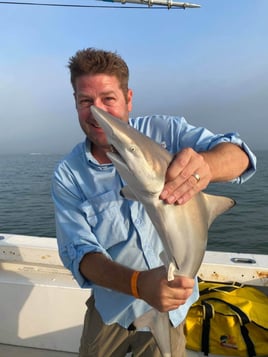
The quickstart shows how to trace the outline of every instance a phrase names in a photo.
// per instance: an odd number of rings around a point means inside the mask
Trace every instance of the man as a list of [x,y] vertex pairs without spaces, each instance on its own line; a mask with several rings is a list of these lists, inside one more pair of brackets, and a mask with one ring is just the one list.
[[196,128],[188,124],[183,118],[166,116],[155,116],[133,119],[128,119],[132,108],[132,90],[128,88],[129,69],[121,57],[115,53],[89,48],[78,52],[69,61],[74,97],[80,125],[86,136],[85,142],[78,144],[73,150],[58,166],[53,176],[52,191],[56,214],[57,236],[60,256],[65,266],[71,270],[81,287],[92,287],[94,293],[87,302],[88,306],[80,348],[80,357],[124,357],[128,351],[133,351],[133,356],[156,357],[162,356],[150,332],[146,331],[137,331],[133,326],[133,321],[152,306],[162,312],[169,312],[173,355],[179,357],[185,355],[185,340],[183,332],[183,322],[190,306],[198,297],[198,289],[195,279],[178,276],[171,282],[167,281],[166,272],[159,257],[162,247],[160,240],[141,203],[127,200],[120,196],[120,190],[123,186],[123,182],[106,154],[110,149],[104,133],[92,116],[89,106],[94,105],[121,119],[165,146],[175,156],[166,174],[166,183],[159,198],[169,204],[183,204],[192,198],[194,194],[206,188],[210,182],[223,181],[233,181],[242,183],[255,172],[255,157],[243,141],[235,134],[215,135],[203,128]]

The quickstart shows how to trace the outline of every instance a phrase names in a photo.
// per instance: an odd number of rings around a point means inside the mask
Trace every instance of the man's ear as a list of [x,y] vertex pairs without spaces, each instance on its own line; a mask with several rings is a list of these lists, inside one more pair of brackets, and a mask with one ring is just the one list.
[[128,89],[127,98],[128,111],[131,112],[132,110],[132,105],[133,93],[132,89]]

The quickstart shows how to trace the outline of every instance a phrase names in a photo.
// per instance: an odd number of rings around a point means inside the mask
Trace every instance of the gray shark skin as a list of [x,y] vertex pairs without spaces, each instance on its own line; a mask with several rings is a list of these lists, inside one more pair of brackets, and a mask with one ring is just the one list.
[[[141,202],[156,229],[164,247],[164,251],[161,258],[166,267],[168,280],[173,280],[175,275],[180,275],[194,278],[200,267],[206,250],[208,234],[208,229],[216,217],[232,207],[236,203],[231,199],[226,197],[210,195],[200,192],[184,205],[170,205],[163,202],[159,197],[165,182],[166,171],[173,157],[169,152],[160,145],[119,119],[96,107],[91,105],[91,111],[95,119],[105,132],[108,142],[111,146],[111,152],[106,153],[127,185],[122,189],[122,193],[125,198]],[[169,322],[168,313],[161,313],[153,308],[133,322],[138,329],[145,326],[150,328],[158,345],[163,357],[171,357],[171,350],[169,332]]]

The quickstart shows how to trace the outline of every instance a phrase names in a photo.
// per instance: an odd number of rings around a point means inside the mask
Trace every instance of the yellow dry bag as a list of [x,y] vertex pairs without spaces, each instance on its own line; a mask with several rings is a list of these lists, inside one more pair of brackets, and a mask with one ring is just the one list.
[[247,357],[260,356],[268,357],[268,297],[259,290],[253,287],[243,286],[237,283],[229,284],[212,283],[201,281],[199,284],[200,296],[199,300],[193,304],[188,313],[185,325],[185,329],[187,344],[187,348],[196,351],[203,351],[205,356],[212,354]]

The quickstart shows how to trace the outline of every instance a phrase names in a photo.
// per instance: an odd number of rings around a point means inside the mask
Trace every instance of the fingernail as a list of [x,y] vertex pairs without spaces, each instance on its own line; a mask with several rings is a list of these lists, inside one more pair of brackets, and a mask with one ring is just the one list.
[[184,200],[181,198],[177,200],[178,204],[181,205],[184,203]]
[[165,200],[170,204],[172,204],[176,201],[176,197],[172,195],[170,196]]
[[167,190],[163,190],[161,194],[160,195],[161,199],[166,199],[167,195],[168,195],[168,191]]

